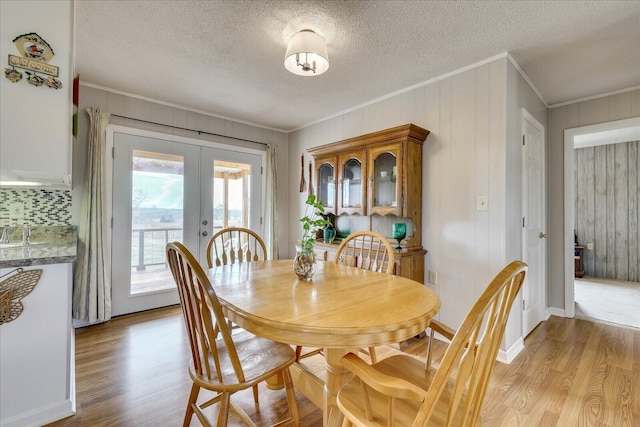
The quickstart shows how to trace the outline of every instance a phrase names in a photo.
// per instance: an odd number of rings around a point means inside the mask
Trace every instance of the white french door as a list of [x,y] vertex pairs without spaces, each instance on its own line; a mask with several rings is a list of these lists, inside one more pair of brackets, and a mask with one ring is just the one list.
[[198,145],[201,141],[131,129],[121,132],[113,131],[113,195],[112,262],[112,315],[115,316],[179,303],[174,281],[166,262],[165,247],[168,242],[181,241],[206,268],[206,246],[213,233],[224,226],[244,226],[260,232],[260,221],[262,185],[261,169],[263,156],[254,150],[237,151],[223,148]]

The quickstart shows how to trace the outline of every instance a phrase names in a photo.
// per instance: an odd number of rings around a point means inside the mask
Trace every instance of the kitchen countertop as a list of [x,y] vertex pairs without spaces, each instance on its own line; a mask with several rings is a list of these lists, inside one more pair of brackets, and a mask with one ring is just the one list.
[[[77,227],[73,226],[40,226],[31,228],[31,245],[4,248],[0,248],[0,268],[7,268],[75,262],[77,255]],[[13,242],[20,242],[22,229],[16,226],[15,230],[12,226],[11,236]]]

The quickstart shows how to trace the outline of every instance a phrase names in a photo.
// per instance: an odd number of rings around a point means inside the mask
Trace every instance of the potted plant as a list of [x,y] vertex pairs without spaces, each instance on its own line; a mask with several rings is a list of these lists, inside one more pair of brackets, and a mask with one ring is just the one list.
[[295,272],[300,279],[306,280],[310,280],[315,272],[316,268],[315,254],[313,250],[316,238],[317,231],[330,224],[330,221],[326,220],[322,215],[324,212],[324,207],[322,201],[317,199],[315,195],[309,195],[305,202],[306,206],[305,211],[305,215],[299,220],[302,224],[302,234],[299,246],[296,247],[296,257],[294,258],[293,267]]

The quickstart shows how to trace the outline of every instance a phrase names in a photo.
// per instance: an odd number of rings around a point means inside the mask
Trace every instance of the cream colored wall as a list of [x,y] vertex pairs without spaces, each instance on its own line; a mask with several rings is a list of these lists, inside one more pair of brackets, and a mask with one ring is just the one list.
[[577,127],[590,125],[640,116],[640,89],[550,109],[549,116],[549,201],[549,270],[550,274],[549,299],[550,307],[565,310],[564,257],[564,130]]
[[[296,131],[289,135],[289,168],[292,177],[287,188],[291,200],[288,249],[290,256],[300,230],[298,222],[292,220],[302,215],[306,193],[299,193],[298,183],[300,154],[304,152],[306,162],[310,158],[305,149],[315,146],[407,123],[413,123],[431,131],[424,145],[423,164],[423,243],[429,252],[426,257],[426,270],[438,272],[438,285],[429,285],[442,299],[442,309],[437,317],[453,326],[458,326],[467,311],[491,278],[513,257],[506,252],[507,217],[514,213],[507,211],[507,92],[508,60],[504,58],[372,104]],[[476,199],[477,195],[487,195],[489,199],[489,212],[476,212]],[[527,104],[529,97],[526,93],[515,98]],[[281,247],[281,253],[288,248]]]
[[[198,130],[239,138],[268,143],[275,143],[277,147],[278,188],[285,188],[288,181],[287,144],[288,137],[286,133],[270,130],[180,109],[87,86],[81,84],[79,104],[79,134],[73,150],[73,187],[72,191],[73,209],[72,224],[78,224],[80,215],[80,207],[82,199],[83,179],[86,161],[86,148],[88,136],[89,122],[86,107],[99,107],[112,114],[138,118],[149,121]],[[174,129],[116,117],[112,117],[109,123],[113,124],[177,135],[196,139],[222,141],[219,137]],[[279,240],[286,243],[288,237],[288,228],[282,225],[288,223],[288,193],[280,190],[278,197]],[[261,149],[262,145],[233,140],[228,141],[232,145]]]

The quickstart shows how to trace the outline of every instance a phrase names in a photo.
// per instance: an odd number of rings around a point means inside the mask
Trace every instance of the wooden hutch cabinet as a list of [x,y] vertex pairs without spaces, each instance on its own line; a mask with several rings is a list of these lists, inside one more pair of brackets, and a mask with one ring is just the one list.
[[[426,251],[421,247],[422,226],[422,145],[430,132],[412,124],[408,124],[308,149],[314,158],[316,171],[316,193],[325,206],[325,212],[336,215],[391,216],[411,219],[414,227],[414,235],[406,241],[406,248],[396,252],[396,273],[424,283],[424,255]],[[318,242],[319,249],[327,250],[329,260],[336,249],[331,245]]]

